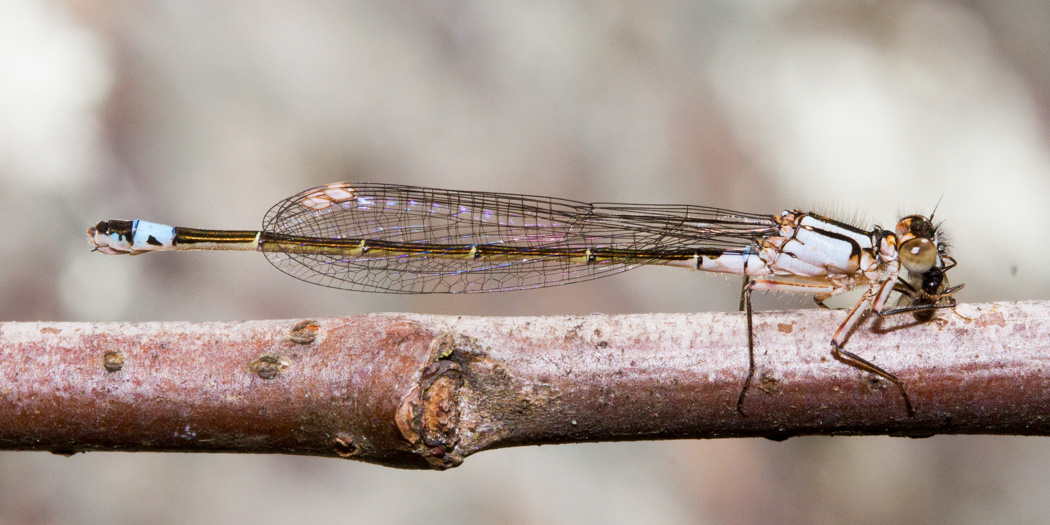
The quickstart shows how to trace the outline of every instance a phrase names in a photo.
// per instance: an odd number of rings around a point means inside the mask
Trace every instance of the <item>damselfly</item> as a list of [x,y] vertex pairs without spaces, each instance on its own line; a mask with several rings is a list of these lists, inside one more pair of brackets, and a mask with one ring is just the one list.
[[[415,294],[508,291],[559,285],[601,277],[645,265],[665,265],[745,276],[740,305],[746,316],[750,369],[736,404],[740,413],[755,370],[751,293],[759,289],[812,294],[817,304],[859,286],[865,291],[831,337],[831,355],[849,366],[880,376],[898,386],[909,415],[914,412],[903,382],[893,374],[843,348],[847,336],[868,310],[881,316],[911,312],[921,321],[930,319],[934,310],[955,307],[954,295],[963,285],[950,287],[945,273],[956,264],[931,217],[908,215],[891,230],[877,227],[867,230],[812,213],[790,210],[774,215],[745,213],[704,206],[591,203],[516,194],[457,191],[377,183],[335,183],[302,192],[274,205],[264,217],[262,231],[208,230],[168,226],[142,221],[106,220],[87,230],[90,242],[103,254],[129,254],[173,250],[261,250],[275,267],[298,279],[328,287],[359,291]],[[894,291],[902,296],[896,308],[886,307]]]

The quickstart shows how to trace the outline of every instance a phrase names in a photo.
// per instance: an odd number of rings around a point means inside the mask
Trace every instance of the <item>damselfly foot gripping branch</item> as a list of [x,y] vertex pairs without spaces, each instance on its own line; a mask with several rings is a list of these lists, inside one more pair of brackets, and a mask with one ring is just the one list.
[[[919,320],[929,320],[935,310],[955,307],[954,295],[963,285],[950,287],[945,273],[956,264],[931,218],[912,214],[901,219],[892,231],[877,227],[867,230],[812,213],[789,210],[777,215],[745,213],[703,206],[590,203],[515,194],[456,191],[376,183],[335,183],[305,191],[278,203],[264,216],[262,231],[207,230],[168,226],[142,221],[104,220],[88,230],[89,241],[103,254],[130,254],[174,250],[261,250],[276,268],[303,281],[346,290],[410,294],[491,292],[537,288],[597,278],[644,265],[666,265],[745,276],[740,306],[746,313],[749,359],[748,375],[736,404],[740,413],[755,370],[751,294],[755,289],[810,293],[818,303],[859,286],[867,289],[831,337],[832,356],[850,366],[879,376],[897,385],[909,415],[915,413],[901,379],[842,347],[848,335],[868,310],[880,316],[912,312]],[[886,306],[894,291],[902,296],[896,308]]]

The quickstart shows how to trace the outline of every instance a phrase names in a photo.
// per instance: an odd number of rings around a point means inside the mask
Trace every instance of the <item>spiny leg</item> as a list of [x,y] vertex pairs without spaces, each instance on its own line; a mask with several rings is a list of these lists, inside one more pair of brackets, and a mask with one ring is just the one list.
[[878,375],[894,383],[900,391],[909,417],[914,416],[915,412],[902,381],[891,373],[851,352],[842,349],[850,331],[856,326],[863,315],[869,308],[877,315],[881,314],[891,291],[894,291],[894,280],[888,280],[879,284],[873,285],[850,311],[846,318],[836,331],[831,341],[832,349],[832,355],[835,359],[856,369]]
[[843,350],[839,345],[833,342],[832,345],[832,354],[835,359],[847,365],[860,370],[875,374],[894,383],[898,388],[903,398],[908,415],[911,417],[915,415],[915,411],[911,403],[903,382],[893,374],[851,352]]
[[741,294],[739,307],[738,311],[745,311],[745,297],[747,294],[747,289],[751,280],[750,276],[745,275],[743,278],[742,290]]
[[741,308],[745,311],[747,331],[749,362],[749,367],[747,376],[738,399],[737,410],[742,416],[747,415],[742,406],[754,375],[755,371],[753,315],[753,310],[751,300],[751,294],[754,289],[806,293],[812,293],[829,296],[835,290],[831,285],[824,283],[802,283],[787,281],[781,281],[773,279],[754,279],[745,276],[741,299]]
[[929,319],[935,311],[942,309],[951,309],[959,316],[955,309],[957,303],[952,296],[964,286],[962,284],[945,289],[938,293],[928,293],[917,289],[907,282],[900,279],[893,289],[912,300],[912,304],[881,311],[873,312],[880,317],[892,316],[907,313],[928,313],[925,320]]
[[747,375],[745,381],[738,398],[737,407],[737,411],[743,416],[747,416],[743,406],[744,400],[754,375],[755,367],[752,312],[753,314],[751,299],[752,285],[753,281],[749,277],[745,277],[745,281],[743,286],[741,300],[741,305],[745,311],[747,335],[749,366]]
[[954,309],[956,305],[954,302],[949,302],[944,304],[928,304],[910,305],[898,307],[880,312],[874,312],[879,317],[887,317],[907,313],[914,313],[931,312],[943,309]]

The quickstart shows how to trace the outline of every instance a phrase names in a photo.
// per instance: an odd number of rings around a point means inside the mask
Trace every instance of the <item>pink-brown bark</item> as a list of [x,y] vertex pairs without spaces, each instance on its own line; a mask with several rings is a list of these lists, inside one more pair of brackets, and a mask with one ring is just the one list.
[[588,441],[762,436],[778,439],[807,434],[886,434],[921,436],[943,433],[1049,434],[1050,426],[1050,302],[967,304],[921,325],[908,318],[868,319],[852,335],[846,347],[898,375],[905,384],[918,413],[909,418],[899,393],[891,384],[831,359],[829,339],[843,312],[815,310],[755,314],[756,377],[740,415],[735,404],[748,368],[743,315],[723,313],[494,318],[382,314],[330,319],[223,323],[0,323],[0,449],[71,453],[93,450],[280,453],[343,457],[403,468],[449,468],[474,452],[497,447]]

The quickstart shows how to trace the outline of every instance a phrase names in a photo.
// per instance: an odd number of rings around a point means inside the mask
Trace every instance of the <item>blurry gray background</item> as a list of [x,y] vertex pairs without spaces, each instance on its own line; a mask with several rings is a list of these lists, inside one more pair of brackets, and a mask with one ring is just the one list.
[[[598,281],[538,291],[466,296],[389,296],[335,291],[302,283],[275,271],[259,253],[198,253],[112,258],[90,253],[83,231],[99,219],[138,218],[197,227],[256,229],[269,206],[305,188],[343,179],[560,196],[579,200],[709,204],[759,213],[799,206],[891,226],[900,213],[936,211],[952,234],[961,302],[1046,299],[1050,288],[1046,226],[1050,221],[1050,3],[1037,0],[830,2],[791,0],[662,1],[621,5],[581,1],[165,1],[159,2],[4,0],[0,4],[0,312],[1,320],[225,320],[316,317],[387,311],[496,315],[736,310],[739,280],[671,269],[643,269]],[[506,522],[639,523],[1040,522],[1050,511],[1050,442],[1036,438],[965,436],[916,440],[889,438],[796,438],[780,444],[758,439],[552,446],[483,452],[448,473],[406,472],[329,459],[255,456],[95,453],[66,458],[40,453],[0,453],[0,524],[218,521],[406,523]],[[811,307],[809,298],[762,297],[760,308]]]

